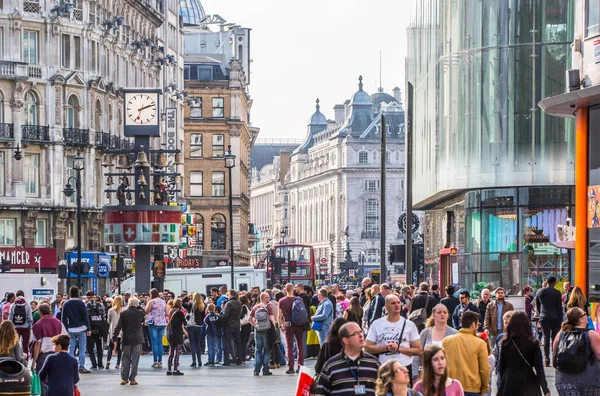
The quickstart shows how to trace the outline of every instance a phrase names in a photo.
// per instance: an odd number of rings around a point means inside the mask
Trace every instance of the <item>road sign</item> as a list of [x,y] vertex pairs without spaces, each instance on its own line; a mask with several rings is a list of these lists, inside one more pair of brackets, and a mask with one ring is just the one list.
[[321,264],[327,264],[327,258],[324,257],[320,259]]
[[54,289],[32,289],[32,296],[34,301],[43,301],[47,296],[51,301],[54,295]]
[[101,261],[98,263],[97,270],[97,274],[102,277],[107,276],[110,270],[110,264],[107,262]]
[[354,269],[350,269],[349,272],[349,276],[354,277],[355,273],[355,270]]

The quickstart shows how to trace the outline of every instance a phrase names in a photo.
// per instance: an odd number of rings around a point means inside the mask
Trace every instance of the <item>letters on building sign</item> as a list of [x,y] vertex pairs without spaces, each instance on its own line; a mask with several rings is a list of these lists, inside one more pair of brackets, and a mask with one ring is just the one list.
[[56,253],[56,249],[52,248],[0,248],[0,260],[5,259],[9,260],[12,266],[26,268],[55,268],[57,259]]
[[196,257],[189,257],[185,258],[180,258],[176,260],[176,266],[180,268],[199,268],[202,266],[201,261],[201,259]]

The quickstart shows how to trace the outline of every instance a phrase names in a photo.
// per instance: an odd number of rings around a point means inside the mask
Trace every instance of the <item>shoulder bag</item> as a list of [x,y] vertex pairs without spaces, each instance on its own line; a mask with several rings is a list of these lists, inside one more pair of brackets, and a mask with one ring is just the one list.
[[537,377],[537,374],[534,368],[533,367],[527,360],[523,355],[518,347],[514,341],[514,340],[511,339],[511,341],[513,345],[522,359],[532,371],[535,376]]

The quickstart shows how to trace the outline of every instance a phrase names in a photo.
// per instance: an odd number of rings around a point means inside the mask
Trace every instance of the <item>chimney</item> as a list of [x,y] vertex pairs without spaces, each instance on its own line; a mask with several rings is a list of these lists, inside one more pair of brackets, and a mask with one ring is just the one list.
[[343,122],[345,119],[345,106],[341,104],[338,104],[334,106],[335,121],[337,123]]
[[400,88],[396,87],[393,90],[393,95],[396,101],[401,105],[402,105],[402,99],[401,92]]
[[290,152],[286,149],[281,149],[279,154],[280,160],[279,178],[279,182],[283,184],[285,176],[286,175],[290,167]]
[[350,100],[346,100],[344,103],[345,111],[345,118],[346,120],[349,116],[350,112]]

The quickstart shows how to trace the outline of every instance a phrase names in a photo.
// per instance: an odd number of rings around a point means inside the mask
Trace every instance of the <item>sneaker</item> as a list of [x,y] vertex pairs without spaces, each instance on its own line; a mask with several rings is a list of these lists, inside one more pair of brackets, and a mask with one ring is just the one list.
[[91,368],[93,370],[95,370],[99,368],[95,365],[92,365]]
[[289,374],[294,374],[296,373],[294,369],[292,368],[290,368],[284,373]]
[[120,385],[125,385],[129,382],[125,380],[121,380],[120,383]]
[[168,376],[172,376],[173,374],[173,372],[171,371],[167,371],[166,374]]
[[195,362],[191,364],[190,367],[193,368],[197,367],[196,363]]
[[130,385],[134,386],[139,384],[138,383],[138,382],[134,380],[131,380],[130,383]]
[[163,363],[162,362],[158,362],[158,368],[163,368]]
[[299,373],[299,366],[296,370],[296,373]]
[[258,372],[254,371],[253,374],[254,376],[258,376],[261,374]]
[[120,367],[119,363],[118,365],[117,363],[114,368],[117,369],[121,368]]
[[177,370],[173,372],[173,376],[182,376],[185,374],[183,373],[178,370]]
[[110,363],[107,363],[105,368],[108,370],[110,367]]
[[103,364],[99,364],[98,367],[100,369],[104,369],[105,368]]
[[156,362],[154,363],[153,363],[151,367],[154,368],[159,368],[159,364]]
[[268,372],[263,372],[263,376],[270,376],[274,374],[270,371],[266,371]]
[[271,369],[275,369],[278,367],[274,364],[269,364],[269,368]]
[[91,371],[85,368],[80,368],[79,371],[80,374],[87,374],[91,373]]

